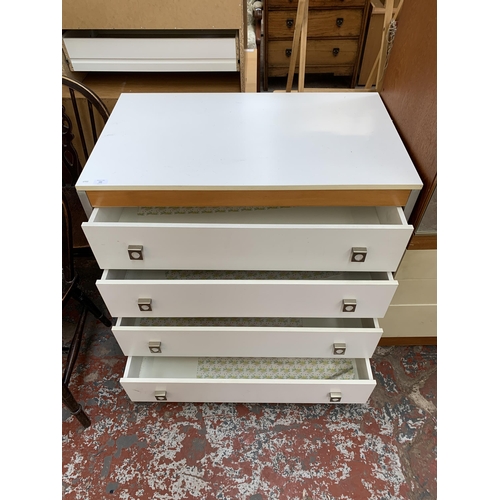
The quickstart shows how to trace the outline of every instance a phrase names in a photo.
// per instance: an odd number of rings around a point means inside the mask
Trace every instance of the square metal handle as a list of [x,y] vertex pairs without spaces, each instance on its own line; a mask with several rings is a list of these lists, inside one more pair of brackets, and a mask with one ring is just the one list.
[[167,396],[166,391],[155,391],[154,395],[156,400],[159,401],[167,401]]
[[130,260],[143,260],[143,246],[141,245],[129,245],[127,250],[129,255]]
[[336,355],[344,355],[346,351],[346,344],[344,343],[334,343],[333,346],[333,354]]
[[351,257],[351,262],[365,262],[367,255],[367,248],[365,247],[354,247],[352,248]]
[[148,344],[149,350],[151,353],[156,354],[160,353],[162,352],[161,347],[161,342],[159,341],[150,341]]
[[152,311],[152,300],[148,298],[139,298],[138,301],[138,306],[141,312],[142,311]]
[[341,392],[330,392],[329,396],[330,400],[331,403],[340,402],[342,397]]
[[349,313],[355,312],[357,304],[356,299],[344,299],[342,305],[342,312],[351,312]]

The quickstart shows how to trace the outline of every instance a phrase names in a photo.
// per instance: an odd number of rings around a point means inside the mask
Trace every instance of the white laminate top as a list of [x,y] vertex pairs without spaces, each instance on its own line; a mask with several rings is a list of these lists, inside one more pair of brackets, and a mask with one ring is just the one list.
[[371,92],[331,93],[153,93],[121,95],[77,183],[78,190],[153,190],[322,189],[421,189],[422,183],[379,95]]

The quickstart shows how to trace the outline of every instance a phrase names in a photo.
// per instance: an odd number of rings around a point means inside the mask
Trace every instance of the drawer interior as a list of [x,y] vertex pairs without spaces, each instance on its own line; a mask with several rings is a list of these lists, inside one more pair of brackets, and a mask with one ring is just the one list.
[[183,223],[202,224],[265,224],[273,225],[277,224],[334,225],[406,225],[404,214],[400,207],[255,207],[179,207],[121,207],[117,208],[95,208],[89,222],[104,223],[179,224]]
[[387,272],[352,272],[310,271],[239,271],[167,270],[125,270],[109,269],[104,272],[103,279],[107,281],[117,280],[122,281],[145,281],[180,281],[189,280],[204,281],[248,281],[264,280],[274,281],[278,280],[287,281],[392,281],[392,276]]
[[147,379],[231,379],[262,380],[371,380],[371,375],[368,371],[365,359],[348,359],[298,358],[259,358],[205,357],[194,358],[144,357],[130,357],[124,378]]
[[250,327],[263,328],[275,327],[276,328],[335,328],[350,329],[359,328],[370,329],[379,328],[377,320],[372,318],[141,318],[123,317],[118,319],[117,326],[124,327],[235,327],[246,328]]

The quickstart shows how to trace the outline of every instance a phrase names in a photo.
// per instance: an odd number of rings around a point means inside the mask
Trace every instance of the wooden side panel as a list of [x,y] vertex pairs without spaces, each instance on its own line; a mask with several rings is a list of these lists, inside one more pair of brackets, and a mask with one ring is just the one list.
[[371,190],[363,191],[341,190],[313,190],[307,191],[273,190],[209,191],[108,191],[101,190],[86,192],[92,207],[151,206],[182,206],[187,207],[194,206],[198,207],[209,206],[359,206],[404,206],[409,198],[410,190]]
[[209,2],[205,0],[89,0],[62,0],[62,29],[69,29],[224,29],[240,29],[242,25],[242,1],[226,0],[213,0]]
[[381,96],[424,183],[424,185],[409,222],[417,227],[426,205],[432,195],[437,173],[437,0],[405,0],[399,16],[397,31],[384,80]]

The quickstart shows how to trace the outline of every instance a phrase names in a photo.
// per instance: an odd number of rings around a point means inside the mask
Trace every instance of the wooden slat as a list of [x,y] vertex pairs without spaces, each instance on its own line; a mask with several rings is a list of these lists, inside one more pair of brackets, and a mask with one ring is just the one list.
[[92,207],[149,206],[182,206],[186,207],[195,206],[266,206],[270,207],[277,206],[405,206],[411,190],[281,190],[201,191],[136,190],[122,191],[100,191],[86,191]]

